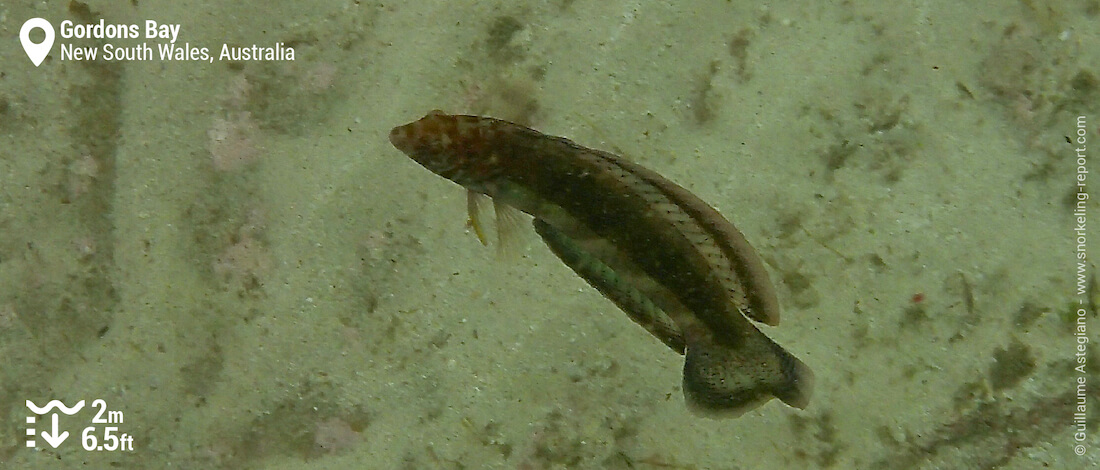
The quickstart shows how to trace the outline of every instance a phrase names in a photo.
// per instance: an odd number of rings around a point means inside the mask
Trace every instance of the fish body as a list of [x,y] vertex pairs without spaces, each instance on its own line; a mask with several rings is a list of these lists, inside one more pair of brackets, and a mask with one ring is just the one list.
[[607,152],[586,148],[564,138],[546,135],[511,122],[476,116],[450,115],[434,112],[417,121],[393,129],[390,134],[392,144],[426,168],[473,191],[492,197],[495,204],[507,204],[533,216],[535,228],[551,250],[581,277],[615,303],[636,322],[676,352],[685,355],[684,395],[690,409],[708,415],[737,416],[775,396],[790,406],[805,408],[811,395],[813,375],[808,367],[760,332],[749,319],[771,325],[779,323],[779,305],[765,267],[743,235],[716,210],[680,186],[647,169]]

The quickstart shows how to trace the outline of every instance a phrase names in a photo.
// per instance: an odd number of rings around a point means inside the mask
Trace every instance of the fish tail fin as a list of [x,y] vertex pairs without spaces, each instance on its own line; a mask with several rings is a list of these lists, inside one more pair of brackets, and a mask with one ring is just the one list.
[[741,337],[733,344],[723,344],[713,340],[689,341],[685,359],[683,386],[686,403],[691,410],[702,415],[716,417],[736,417],[763,404],[774,397],[795,408],[803,409],[808,405],[812,392],[814,377],[812,372],[806,365],[757,330],[752,333]]

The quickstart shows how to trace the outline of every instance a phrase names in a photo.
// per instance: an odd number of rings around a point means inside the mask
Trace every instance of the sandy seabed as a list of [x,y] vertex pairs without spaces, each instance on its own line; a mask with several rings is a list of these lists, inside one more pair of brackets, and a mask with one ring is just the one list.
[[[1078,469],[1100,465],[1097,289],[1090,223],[1078,248],[1077,217],[1094,215],[1090,201],[1076,213],[1078,193],[1091,191],[1100,145],[1100,7],[1095,0],[1040,2],[772,2],[666,2],[566,0],[535,2],[268,2],[6,2],[0,9],[0,230],[0,462],[7,468],[653,468]],[[463,190],[416,165],[387,142],[388,130],[433,110],[496,116],[626,156],[687,187],[731,219],[765,258],[784,308],[781,326],[762,330],[816,371],[815,396],[804,412],[773,401],[735,420],[704,420],[686,412],[680,388],[681,360],[584,283],[529,233],[521,256],[500,260],[467,230]],[[179,25],[177,47],[208,49],[183,60],[76,60],[61,57],[60,44],[90,48],[166,44],[167,38],[61,38],[41,67],[32,65],[15,39],[24,20],[35,17],[84,23]],[[87,407],[58,421],[69,438],[55,449],[40,436],[27,448],[27,399],[41,406],[54,399]],[[278,44],[294,49],[292,60],[219,60],[217,50]],[[108,426],[131,437],[134,450],[84,450],[89,435],[102,445]],[[122,412],[106,424],[91,421],[99,410]],[[36,433],[53,426],[43,414]]]

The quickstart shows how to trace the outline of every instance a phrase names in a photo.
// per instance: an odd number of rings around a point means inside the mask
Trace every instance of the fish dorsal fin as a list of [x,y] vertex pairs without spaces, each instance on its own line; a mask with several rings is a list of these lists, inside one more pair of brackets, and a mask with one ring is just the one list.
[[[738,310],[752,320],[773,326],[779,323],[780,310],[778,300],[766,269],[753,248],[741,233],[715,209],[684,188],[653,171],[615,155],[597,150],[593,154],[646,183],[654,206],[667,212],[667,216],[680,232],[691,241],[706,260],[727,290],[729,299]],[[639,188],[640,193],[646,194],[645,188]]]

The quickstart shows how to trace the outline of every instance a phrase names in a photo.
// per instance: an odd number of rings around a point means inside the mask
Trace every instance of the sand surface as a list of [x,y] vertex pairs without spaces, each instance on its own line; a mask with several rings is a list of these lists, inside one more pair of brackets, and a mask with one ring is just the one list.
[[[1078,118],[1086,143],[1087,191],[1100,173],[1100,7],[1095,0],[1038,2],[675,2],[564,0],[533,2],[202,2],[4,2],[0,9],[0,240],[0,466],[7,468],[322,468],[919,469],[1078,469],[1100,465],[1097,285],[1092,257],[1084,260],[1078,294],[1076,225]],[[679,384],[682,360],[583,282],[529,232],[521,255],[501,260],[467,229],[463,189],[419,167],[387,142],[388,130],[434,109],[506,118],[632,159],[689,188],[732,220],[766,260],[784,308],[781,325],[762,330],[816,371],[815,396],[804,412],[773,401],[734,420],[699,419],[686,411]],[[49,57],[36,69],[15,40],[24,21],[33,17],[80,23],[180,24],[176,46],[207,48],[212,61],[62,59],[60,47],[160,46],[168,39],[57,39]],[[58,425],[71,436],[55,449],[40,437],[27,448],[27,399],[39,405],[54,399],[87,407]],[[293,47],[295,60],[219,60],[222,45],[273,47]],[[133,451],[84,451],[81,436],[88,427],[101,442],[108,425],[133,437]],[[1078,378],[1085,380],[1085,439],[1074,439]],[[122,411],[122,423],[91,424],[99,409]],[[1088,338],[1083,373],[1076,371],[1078,336]],[[1087,220],[1085,255],[1095,243],[1092,218]],[[1079,309],[1086,329],[1076,337]]]

